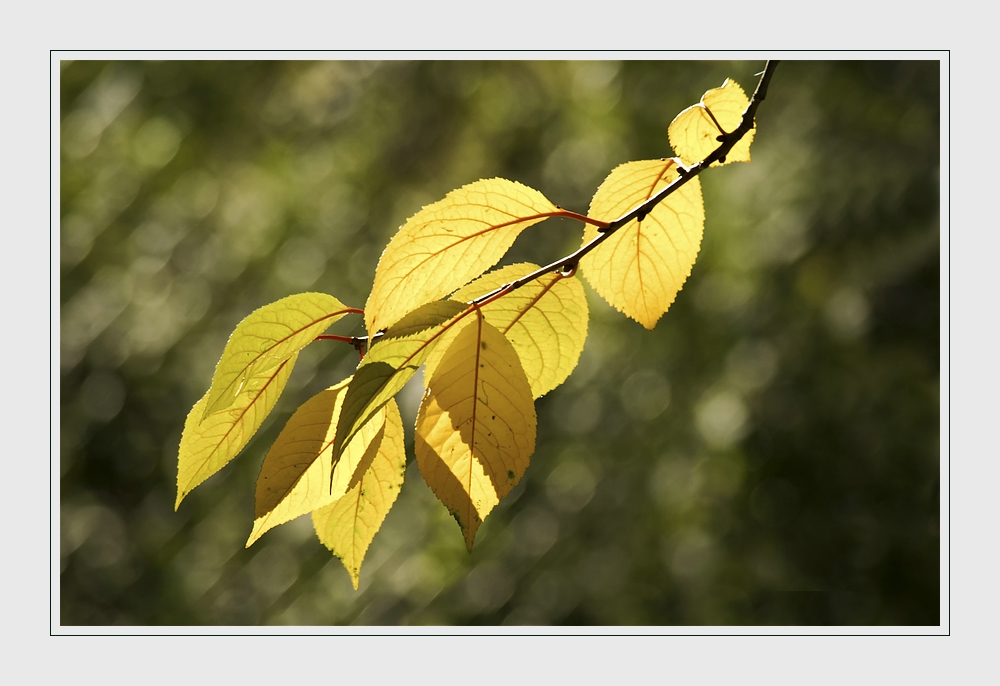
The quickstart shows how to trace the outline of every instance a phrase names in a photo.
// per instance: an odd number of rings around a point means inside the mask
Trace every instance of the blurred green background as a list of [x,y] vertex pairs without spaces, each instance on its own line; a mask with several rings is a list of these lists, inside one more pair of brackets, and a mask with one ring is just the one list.
[[[702,174],[707,220],[702,252],[683,291],[652,333],[615,311],[590,290],[590,334],[578,368],[564,385],[538,401],[538,447],[522,483],[486,520],[469,555],[459,529],[411,463],[399,498],[368,552],[357,593],[340,563],[316,539],[308,516],[276,528],[247,550],[256,476],[267,448],[297,405],[353,372],[357,353],[339,342],[317,342],[303,352],[278,406],[242,454],[174,509],[177,444],[186,413],[205,390],[229,333],[251,310],[307,289],[331,293],[349,305],[363,307],[381,250],[404,219],[463,183],[499,175],[536,188],[558,205],[585,213],[594,190],[617,163],[670,156],[666,128],[676,114],[729,76],[751,93],[764,62],[596,61],[462,61],[435,62],[79,61],[61,63],[60,359],[61,621],[63,625],[532,625],[935,625],[940,622],[939,450],[939,64],[915,61],[783,62],[758,113],[752,160]],[[504,262],[551,261],[580,245],[581,225],[552,219],[523,233]],[[401,396],[409,453],[420,385],[410,383]],[[360,335],[356,317],[330,331]]]

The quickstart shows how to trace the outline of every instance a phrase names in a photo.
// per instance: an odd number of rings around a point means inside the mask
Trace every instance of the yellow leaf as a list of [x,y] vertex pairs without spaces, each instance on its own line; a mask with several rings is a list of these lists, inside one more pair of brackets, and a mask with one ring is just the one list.
[[351,576],[354,589],[358,589],[360,567],[370,544],[396,499],[403,481],[406,465],[402,420],[396,402],[391,399],[385,407],[384,435],[370,464],[364,472],[357,475],[346,494],[335,502],[312,513],[313,524],[320,541],[339,557]]
[[385,408],[376,413],[353,438],[339,459],[332,460],[334,433],[350,379],[346,380],[318,394],[299,407],[289,420],[266,455],[256,486],[254,527],[246,544],[247,548],[269,529],[331,503],[345,494],[356,473],[367,468],[378,448],[385,420]]
[[[619,229],[580,261],[586,280],[612,305],[650,330],[667,310],[690,274],[699,250],[704,227],[704,211],[699,180],[695,176],[660,203],[641,221],[633,220]],[[590,217],[608,221],[616,219],[646,200],[678,177],[675,160],[632,161],[616,167],[600,186],[591,202]],[[597,236],[597,229],[589,224],[585,230],[584,244]]]
[[320,293],[303,293],[287,297],[256,310],[239,323],[229,339],[214,374],[202,418],[230,407],[255,375],[265,374],[279,364],[288,360],[344,315],[358,310],[348,307],[332,296]]
[[430,380],[418,413],[415,436],[415,454],[421,472],[430,487],[459,523],[470,551],[479,525],[496,504],[517,484],[527,468],[535,446],[537,420],[530,387],[514,349],[504,336],[477,312],[475,317],[468,317],[460,324],[461,328]]
[[[562,277],[557,274],[547,274],[484,306],[480,309],[486,320],[505,335],[516,351],[535,398],[540,397],[565,381],[577,364],[587,336],[589,312],[583,287],[576,277]],[[486,274],[451,296],[452,300],[467,302],[537,270],[539,265],[522,263],[505,267]],[[425,379],[430,379],[456,333],[454,326],[440,341],[425,363]]]
[[186,419],[179,447],[178,462],[176,509],[188,493],[227,464],[248,443],[276,402],[287,381],[298,354],[294,352],[287,360],[265,373],[253,375],[230,407],[201,421],[208,398],[207,392],[193,407]]
[[409,314],[392,327],[373,345],[361,362],[349,385],[337,426],[333,453],[338,454],[368,420],[405,385],[421,365],[447,326],[451,326],[454,317],[466,309],[463,304],[450,301],[441,301],[428,304]]
[[497,263],[524,229],[560,211],[538,191],[509,180],[495,178],[475,182],[448,193],[444,199],[425,207],[406,222],[388,244],[379,261],[371,293],[366,304],[365,319],[368,332],[374,333],[397,322],[402,316],[420,306],[444,297]]
[[[739,127],[744,112],[749,104],[749,100],[740,86],[728,78],[720,88],[711,89],[704,94],[699,104],[689,107],[678,114],[668,128],[668,134],[671,145],[676,153],[687,166],[703,160],[721,144],[717,137],[723,133],[730,133]],[[750,162],[750,148],[755,132],[755,124],[730,151],[723,162],[715,162],[710,166],[717,166],[731,162]]]

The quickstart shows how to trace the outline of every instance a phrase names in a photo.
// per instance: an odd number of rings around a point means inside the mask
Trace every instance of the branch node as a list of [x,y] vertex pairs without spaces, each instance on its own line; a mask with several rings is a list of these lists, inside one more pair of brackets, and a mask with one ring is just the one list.
[[561,267],[558,273],[560,277],[564,278],[568,278],[574,276],[577,270],[578,264],[574,262],[565,264]]

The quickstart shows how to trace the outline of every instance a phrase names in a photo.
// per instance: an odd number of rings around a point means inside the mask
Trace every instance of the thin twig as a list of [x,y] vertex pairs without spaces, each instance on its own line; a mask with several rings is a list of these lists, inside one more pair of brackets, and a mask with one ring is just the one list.
[[[716,161],[723,162],[730,151],[753,127],[755,115],[761,101],[765,99],[769,84],[779,60],[768,60],[757,86],[737,128],[733,131],[719,135],[720,145],[704,159],[690,167],[686,167],[677,159],[678,178],[642,203],[617,219],[609,223],[560,209],[554,216],[570,217],[598,226],[598,235],[576,251],[539,269],[472,300],[467,304],[472,308],[477,309],[549,273],[557,272],[564,277],[570,277],[575,274],[580,259],[593,250],[619,229],[635,219],[645,218],[654,207]],[[380,331],[371,336],[356,337],[351,340],[359,352],[370,339],[372,344],[384,334]]]
[[347,343],[356,349],[361,359],[363,359],[365,352],[365,347],[368,340],[368,336],[346,336],[331,334],[322,334],[317,336],[314,340],[334,340]]
[[353,337],[348,336],[344,336],[332,334],[323,334],[316,336],[315,340],[335,340],[339,341],[353,344]]
[[688,168],[678,163],[679,177],[655,195],[602,229],[595,238],[574,252],[533,272],[473,300],[469,304],[475,306],[481,306],[493,301],[548,273],[557,272],[568,275],[575,270],[580,259],[590,252],[620,228],[637,218],[647,216],[652,209],[663,200],[716,161],[724,161],[726,156],[738,141],[753,128],[754,117],[760,103],[765,97],[770,80],[779,61],[769,60],[749,104],[743,114],[740,124],[734,131],[720,136],[721,143],[713,152],[700,162]]

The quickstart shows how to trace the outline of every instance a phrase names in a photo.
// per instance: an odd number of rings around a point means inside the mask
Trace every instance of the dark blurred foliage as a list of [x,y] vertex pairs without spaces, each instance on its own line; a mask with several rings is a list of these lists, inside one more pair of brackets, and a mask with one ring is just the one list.
[[[292,293],[316,289],[363,307],[381,249],[406,217],[464,183],[499,175],[537,188],[557,204],[582,212],[602,178],[619,162],[670,156],[666,127],[678,112],[730,76],[751,93],[764,62],[469,62],[71,62],[61,69],[61,447],[61,620],[63,624],[200,625],[204,624],[931,625],[940,623],[939,478],[939,65],[935,62],[784,62],[758,115],[752,161],[705,172],[706,233],[698,263],[674,305],[651,333],[590,294],[590,334],[579,366],[566,384],[538,401],[538,446],[522,484],[487,518],[469,555],[459,530],[411,462],[400,497],[370,549],[355,593],[345,570],[315,538],[308,516],[279,527],[245,550],[253,518],[254,482],[264,454],[295,406],[351,373],[358,360],[351,347],[327,340],[304,350],[278,407],[242,454],[173,510],[177,448],[184,417],[205,390],[229,332],[250,311]],[[554,260],[579,245],[582,226],[559,219],[525,231],[504,262]],[[422,388],[412,382],[400,400],[410,428]],[[357,318],[347,318],[332,331],[359,334]]]

